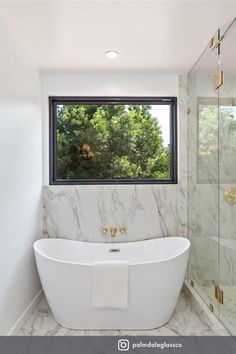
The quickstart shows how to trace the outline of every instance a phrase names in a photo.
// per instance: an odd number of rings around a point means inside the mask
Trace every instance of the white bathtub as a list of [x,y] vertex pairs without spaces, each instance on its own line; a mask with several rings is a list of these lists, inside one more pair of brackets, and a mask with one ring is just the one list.
[[[120,243],[95,243],[75,241],[60,239],[42,239],[35,242],[34,247],[36,261],[41,281],[48,303],[57,322],[64,327],[72,329],[92,329],[96,330],[115,329],[149,329],[161,326],[168,322],[175,308],[183,282],[187,264],[190,244],[188,239],[180,237],[167,237],[136,242]],[[92,264],[96,261],[111,261],[115,260],[129,261],[128,309],[118,309],[96,308],[92,307]],[[111,248],[119,249],[119,252],[110,252]]]

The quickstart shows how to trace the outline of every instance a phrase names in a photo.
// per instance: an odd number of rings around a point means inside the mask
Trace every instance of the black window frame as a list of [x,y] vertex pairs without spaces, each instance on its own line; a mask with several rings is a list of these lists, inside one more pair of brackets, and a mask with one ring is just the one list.
[[[49,99],[49,185],[93,185],[126,184],[178,184],[178,166],[177,143],[177,97],[128,97],[112,97],[76,96],[51,96]],[[153,179],[76,179],[57,179],[56,173],[57,169],[56,163],[57,159],[57,117],[56,106],[59,104],[89,104],[94,104],[138,104],[142,105],[147,104],[170,105],[170,147],[171,145],[170,179],[161,180]]]

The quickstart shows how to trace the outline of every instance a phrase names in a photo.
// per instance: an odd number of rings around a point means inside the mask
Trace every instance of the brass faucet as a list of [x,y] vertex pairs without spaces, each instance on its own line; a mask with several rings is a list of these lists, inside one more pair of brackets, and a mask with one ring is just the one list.
[[120,228],[114,227],[110,227],[110,228],[105,226],[101,228],[101,232],[105,235],[108,235],[106,234],[110,233],[111,237],[114,238],[118,232],[122,235],[124,235],[128,232],[127,231],[126,227],[122,226],[124,227],[118,227]]
[[106,227],[102,227],[101,230],[101,231],[105,236],[108,232],[110,230]]
[[126,234],[127,231],[125,227],[121,227],[120,226],[119,231],[122,235]]
[[118,231],[116,227],[111,227],[110,230],[111,237],[115,237],[115,236],[117,232]]

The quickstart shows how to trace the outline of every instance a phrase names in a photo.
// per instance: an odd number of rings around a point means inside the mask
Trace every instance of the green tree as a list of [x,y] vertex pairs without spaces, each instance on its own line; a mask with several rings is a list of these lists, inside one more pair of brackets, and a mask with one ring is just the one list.
[[218,177],[218,171],[220,165],[220,178],[235,178],[235,169],[234,167],[236,163],[236,111],[235,106],[220,105],[218,108],[217,102],[216,104],[199,104],[199,114],[198,145],[198,176],[202,179],[208,180],[210,175],[211,179],[216,181]]
[[157,118],[151,115],[151,106],[146,105],[58,105],[57,110],[57,177],[60,179],[97,179],[132,178],[139,179],[144,178],[165,179],[169,179],[170,151],[169,147],[164,147],[161,130]]

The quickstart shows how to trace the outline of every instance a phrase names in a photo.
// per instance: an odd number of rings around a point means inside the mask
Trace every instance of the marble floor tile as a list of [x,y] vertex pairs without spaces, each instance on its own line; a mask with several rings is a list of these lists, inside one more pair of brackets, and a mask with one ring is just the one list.
[[159,328],[150,330],[138,331],[125,330],[121,331],[117,330],[98,331],[80,330],[70,330],[62,327],[56,322],[50,310],[45,297],[42,300],[16,335],[39,336],[102,336],[104,335],[109,336],[118,335],[132,336],[134,335],[138,336],[145,335],[161,336],[196,335],[201,335],[205,336],[220,335],[220,333],[215,333],[211,327],[211,323],[207,321],[205,317],[198,315],[191,306],[184,293],[181,293],[175,310],[171,319],[167,324]]

